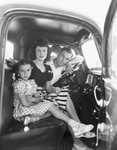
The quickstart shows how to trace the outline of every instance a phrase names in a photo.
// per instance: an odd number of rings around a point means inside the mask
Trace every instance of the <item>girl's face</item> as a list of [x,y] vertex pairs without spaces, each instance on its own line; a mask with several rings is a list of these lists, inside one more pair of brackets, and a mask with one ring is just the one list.
[[24,65],[20,65],[18,71],[20,78],[24,80],[28,80],[29,76],[30,77],[32,70],[32,66],[30,64],[26,64]]
[[36,56],[36,60],[37,59],[41,61],[44,61],[45,60],[47,56],[48,48],[47,47],[43,47],[37,46],[35,52]]

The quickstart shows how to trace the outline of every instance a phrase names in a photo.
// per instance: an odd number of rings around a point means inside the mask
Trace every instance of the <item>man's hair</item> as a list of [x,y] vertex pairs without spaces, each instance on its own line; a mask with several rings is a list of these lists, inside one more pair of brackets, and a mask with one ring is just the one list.
[[72,54],[72,58],[73,57],[73,53],[70,47],[63,47],[60,52],[60,53],[64,51],[65,51],[70,54]]

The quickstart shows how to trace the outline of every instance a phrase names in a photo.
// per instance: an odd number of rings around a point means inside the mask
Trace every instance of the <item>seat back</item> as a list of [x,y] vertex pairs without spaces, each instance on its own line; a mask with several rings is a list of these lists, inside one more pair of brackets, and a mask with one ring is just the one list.
[[62,121],[57,119],[52,116],[48,117],[46,117],[36,122],[29,124],[29,126],[30,130],[28,132],[24,132],[24,127],[23,122],[19,122],[14,120],[13,117],[13,89],[12,85],[13,81],[12,76],[12,70],[5,70],[5,74],[4,85],[3,94],[2,113],[2,136],[0,142],[0,149],[3,150],[27,150],[25,149],[32,150],[46,150],[44,149],[53,150],[62,150],[62,141],[66,126],[65,122]]
[[4,84],[3,95],[2,110],[2,128],[1,126],[2,131],[1,131],[2,133],[5,132],[5,131],[10,125],[13,120],[13,94],[12,79],[12,70],[8,69],[5,69],[5,73]]

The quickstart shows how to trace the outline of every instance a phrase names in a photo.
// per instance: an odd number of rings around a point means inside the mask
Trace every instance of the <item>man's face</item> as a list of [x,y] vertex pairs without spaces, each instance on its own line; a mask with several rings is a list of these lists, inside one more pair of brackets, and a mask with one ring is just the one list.
[[72,54],[71,54],[66,51],[61,51],[58,56],[57,58],[57,62],[59,66],[63,66],[72,58]]

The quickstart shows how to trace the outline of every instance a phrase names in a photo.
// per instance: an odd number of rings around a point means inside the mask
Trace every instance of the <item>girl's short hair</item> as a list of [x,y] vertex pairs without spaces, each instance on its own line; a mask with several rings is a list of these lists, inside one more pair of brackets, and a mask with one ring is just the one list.
[[50,60],[51,49],[49,47],[49,43],[47,39],[43,37],[44,38],[39,38],[32,46],[29,51],[28,57],[30,58],[28,59],[35,60],[36,58],[36,56],[35,51],[37,46],[43,47],[47,47],[48,50],[46,59],[43,61],[46,62]]
[[18,79],[19,79],[19,73],[18,75],[19,66],[22,65],[30,64],[32,67],[32,61],[26,58],[22,58],[24,59],[20,59],[14,66],[14,74],[13,72],[14,76],[14,81]]
[[29,64],[32,66],[32,64],[31,60],[30,60],[26,58],[22,58],[24,59],[20,59],[16,65],[16,70],[18,71],[20,65],[24,65]]

